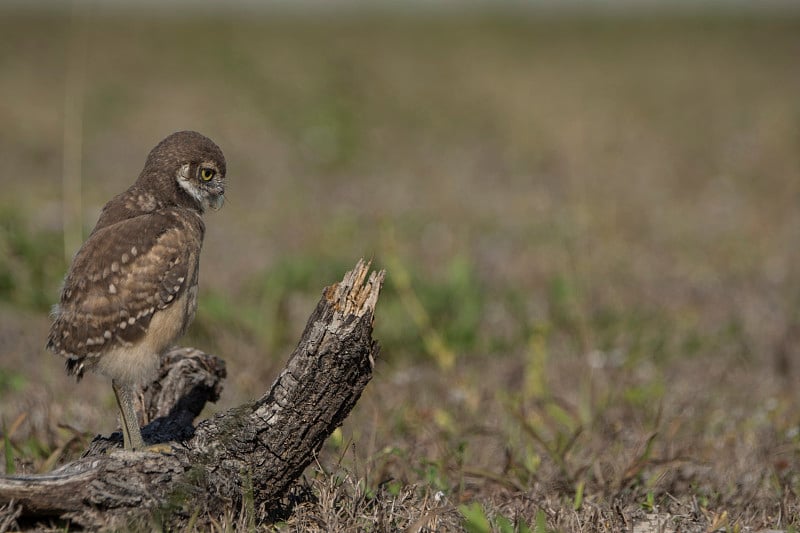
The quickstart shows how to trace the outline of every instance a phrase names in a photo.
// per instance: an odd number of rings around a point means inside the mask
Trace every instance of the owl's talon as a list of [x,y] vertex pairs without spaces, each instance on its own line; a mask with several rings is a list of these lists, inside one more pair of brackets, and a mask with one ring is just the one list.
[[150,453],[164,455],[174,455],[174,451],[173,447],[170,443],[164,442],[166,443],[159,443],[151,445],[147,445],[141,448],[130,449],[113,447],[105,450],[105,455],[122,454],[127,454]]
[[166,443],[159,443],[151,445],[146,446],[142,449],[134,451],[153,453],[157,453],[163,455],[174,455],[172,444],[164,442]]

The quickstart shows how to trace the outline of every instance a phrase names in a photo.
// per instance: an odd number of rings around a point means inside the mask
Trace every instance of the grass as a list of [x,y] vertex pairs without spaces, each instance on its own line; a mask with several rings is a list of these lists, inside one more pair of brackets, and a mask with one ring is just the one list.
[[[278,373],[322,290],[364,255],[389,272],[377,311],[375,336],[383,346],[372,385],[287,500],[284,514],[267,517],[251,498],[219,517],[195,513],[185,526],[216,530],[607,531],[671,527],[686,531],[796,530],[800,525],[800,402],[796,390],[800,288],[796,264],[800,76],[796,68],[800,20],[791,17],[711,18],[449,17],[419,18],[180,18],[94,13],[85,20],[88,34],[83,121],[82,228],[90,230],[103,203],[131,183],[151,146],[170,131],[194,127],[219,141],[229,161],[231,185],[225,210],[208,216],[198,316],[184,342],[223,355],[230,374],[219,410],[259,396]],[[0,35],[15,47],[0,47],[0,122],[0,153],[15,193],[0,198],[0,417],[5,473],[40,472],[76,456],[92,435],[115,427],[113,396],[105,380],[90,376],[75,386],[42,348],[64,267],[60,180],[62,160],[65,48],[76,28],[59,15],[10,14],[0,18]]]
[[65,270],[63,258],[58,258],[59,235],[51,231],[32,231],[26,225],[24,217],[18,212],[9,208],[0,213],[0,300],[11,305],[40,311],[49,309],[53,302],[52,295],[57,289]]

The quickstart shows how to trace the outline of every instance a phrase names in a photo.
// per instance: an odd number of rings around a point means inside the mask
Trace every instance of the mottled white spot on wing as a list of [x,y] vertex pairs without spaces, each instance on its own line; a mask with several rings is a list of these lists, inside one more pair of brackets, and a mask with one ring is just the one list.
[[137,202],[140,208],[146,211],[152,211],[156,209],[157,205],[155,199],[152,195],[148,195],[140,194],[137,198]]
[[110,294],[116,294],[117,292],[116,286],[112,283],[110,285],[109,283],[108,289]]

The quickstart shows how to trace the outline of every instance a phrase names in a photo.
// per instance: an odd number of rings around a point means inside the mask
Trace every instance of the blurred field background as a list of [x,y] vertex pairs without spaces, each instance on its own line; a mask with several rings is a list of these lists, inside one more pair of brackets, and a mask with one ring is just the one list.
[[195,129],[213,138],[226,153],[230,187],[225,209],[207,216],[198,318],[183,342],[224,357],[229,375],[218,411],[261,395],[282,367],[323,289],[365,256],[389,273],[377,310],[375,336],[383,346],[375,377],[352,414],[307,472],[283,521],[271,527],[245,508],[215,519],[219,529],[251,527],[297,530],[640,531],[796,531],[800,526],[800,396],[797,385],[800,344],[800,17],[795,10],[656,13],[457,9],[426,12],[246,11],[195,10],[185,3],[172,9],[0,10],[0,413],[6,473],[45,471],[76,456],[94,435],[116,429],[116,406],[107,379],[91,375],[76,385],[43,346],[65,267],[108,199],[133,183],[150,148],[173,130]]

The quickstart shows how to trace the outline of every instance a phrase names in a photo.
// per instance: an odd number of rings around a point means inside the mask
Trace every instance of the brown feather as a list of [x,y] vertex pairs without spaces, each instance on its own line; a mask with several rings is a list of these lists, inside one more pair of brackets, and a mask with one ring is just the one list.
[[[86,368],[93,370],[104,356],[116,358],[127,349],[138,358],[142,349],[161,352],[183,334],[194,316],[199,258],[205,229],[201,217],[203,206],[177,184],[176,176],[183,165],[212,164],[221,174],[209,195],[223,190],[225,161],[221,151],[212,141],[195,132],[179,132],[162,141],[149,155],[142,174],[133,186],[106,204],[96,226],[76,255],[67,273],[48,339],[47,348],[67,359],[67,371],[80,377]],[[152,331],[155,324],[160,331]]]

